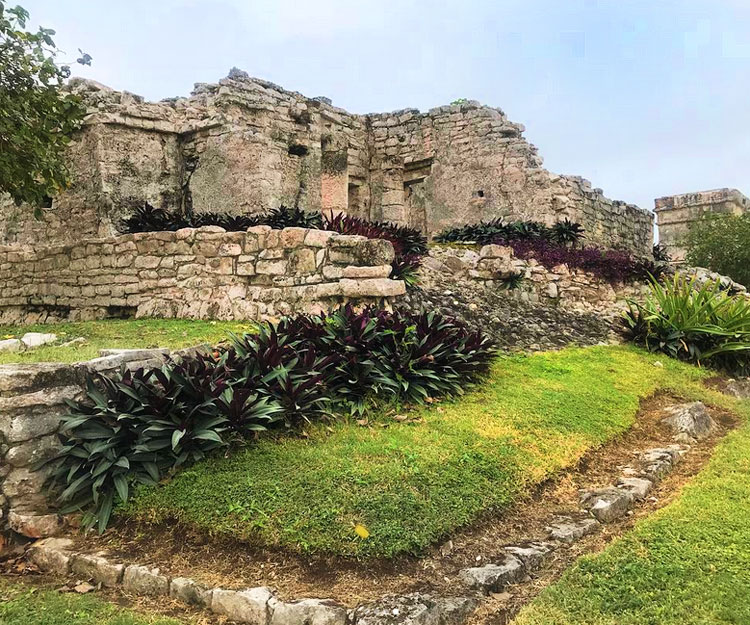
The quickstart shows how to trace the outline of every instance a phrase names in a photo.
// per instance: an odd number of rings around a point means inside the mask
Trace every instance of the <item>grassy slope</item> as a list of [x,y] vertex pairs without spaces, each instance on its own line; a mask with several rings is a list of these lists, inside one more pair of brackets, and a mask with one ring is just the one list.
[[179,348],[204,343],[215,343],[227,338],[229,332],[240,333],[253,330],[254,325],[250,322],[235,322],[165,319],[144,319],[140,320],[111,320],[26,326],[14,326],[0,325],[0,338],[20,338],[25,332],[51,332],[57,334],[60,342],[82,337],[87,339],[86,343],[78,346],[62,347],[54,344],[19,353],[15,352],[0,353],[0,364],[19,362],[74,362],[97,357],[101,348],[141,348],[160,347]]
[[169,618],[147,615],[122,608],[108,603],[92,595],[83,595],[67,593],[59,593],[51,589],[40,588],[0,577],[0,622],[4,625],[181,625],[182,622]]
[[549,588],[517,618],[515,625],[663,625],[750,624],[750,401],[740,409],[746,419],[741,429],[730,434],[720,445],[706,468],[686,487],[678,500],[637,525],[635,529],[598,556],[583,557],[556,585]]
[[[321,427],[312,429],[308,439],[265,440],[230,457],[212,459],[179,473],[171,483],[143,491],[128,507],[127,514],[156,521],[174,518],[211,532],[230,535],[266,545],[282,545],[297,551],[386,556],[402,552],[416,552],[487,511],[504,507],[557,470],[574,464],[588,449],[608,441],[632,425],[641,398],[669,385],[687,397],[704,397],[707,393],[700,383],[704,371],[662,358],[664,368],[651,365],[655,358],[635,348],[597,347],[499,359],[484,387],[457,401],[421,411],[424,421],[416,424],[398,423],[384,416],[372,427],[337,424],[329,432]],[[362,523],[371,533],[366,540],[357,539],[353,525]]]

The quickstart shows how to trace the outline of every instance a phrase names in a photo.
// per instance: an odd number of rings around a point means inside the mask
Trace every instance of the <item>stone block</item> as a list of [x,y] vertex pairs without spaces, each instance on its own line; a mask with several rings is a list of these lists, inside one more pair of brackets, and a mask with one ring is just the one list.
[[500,564],[490,564],[483,566],[464,569],[459,572],[459,578],[464,585],[487,593],[500,591],[507,586],[520,580],[524,574],[524,568],[522,562],[512,555],[508,555]]
[[269,625],[269,602],[274,599],[272,592],[267,587],[259,587],[241,591],[214,589],[211,602],[211,610],[216,613],[227,617],[231,620],[252,625]]
[[716,424],[708,412],[705,405],[699,401],[690,403],[671,406],[665,408],[665,412],[670,415],[662,420],[665,424],[669,426],[676,435],[684,434],[693,439],[703,439],[710,435],[716,428]]
[[56,435],[49,435],[33,439],[12,447],[7,452],[5,458],[5,462],[14,467],[31,466],[41,461],[53,458],[62,447]]
[[328,244],[331,238],[336,234],[328,231],[311,229],[307,231],[304,240],[304,244],[311,247],[320,248],[325,248]]
[[73,547],[73,541],[69,539],[59,538],[44,538],[46,539],[36,541],[29,550],[29,558],[41,571],[46,572],[63,575],[67,575],[70,571],[71,559],[71,551]]
[[213,590],[204,588],[191,579],[178,577],[171,580],[169,591],[169,596],[186,604],[210,607],[211,605]]
[[308,275],[316,272],[317,267],[316,262],[315,253],[312,249],[306,248],[294,249],[289,255],[288,264],[289,270],[294,276]]
[[527,571],[533,570],[539,568],[544,562],[548,556],[554,549],[554,545],[547,543],[533,543],[523,546],[509,546],[504,548],[505,552],[521,561]]
[[19,339],[12,338],[10,339],[0,340],[0,352],[14,352],[23,351],[26,347],[24,343]]
[[635,500],[641,500],[645,498],[653,487],[653,484],[650,480],[636,477],[620,477],[617,483],[618,487],[629,492]]
[[91,554],[77,554],[72,557],[71,564],[71,572],[75,575],[87,580],[92,580],[105,586],[112,587],[119,585],[123,579],[124,565],[113,563],[101,556]]
[[161,574],[158,568],[150,569],[148,567],[136,565],[132,565],[125,568],[122,583],[125,590],[140,595],[160,596],[169,594],[169,578]]
[[[384,265],[376,266],[347,266],[340,270],[340,277],[349,278],[388,278],[392,270],[392,266],[388,264]],[[333,270],[338,268],[329,268]]]
[[256,264],[256,274],[263,275],[273,275],[282,276],[287,273],[288,265],[286,260],[258,260]]
[[281,247],[287,249],[294,249],[302,246],[309,231],[308,229],[297,227],[289,227],[281,230],[279,237],[279,242]]
[[354,298],[371,297],[394,297],[406,294],[405,282],[398,280],[392,280],[385,278],[378,279],[363,279],[359,280],[345,279],[340,279],[341,294],[346,297]]
[[551,538],[564,543],[572,543],[584,537],[597,531],[599,524],[595,519],[588,518],[575,521],[571,519],[563,518],[565,519],[559,519],[546,528]]
[[345,607],[326,600],[314,599],[305,599],[294,602],[274,602],[270,625],[346,625],[347,619],[347,611]]
[[583,493],[581,500],[582,505],[601,523],[609,523],[625,516],[632,504],[634,499],[633,494],[628,490],[611,487]]
[[42,538],[52,536],[60,529],[60,518],[55,514],[24,514],[20,513],[15,510],[11,510],[8,515],[8,525],[12,530],[21,535],[31,538]]

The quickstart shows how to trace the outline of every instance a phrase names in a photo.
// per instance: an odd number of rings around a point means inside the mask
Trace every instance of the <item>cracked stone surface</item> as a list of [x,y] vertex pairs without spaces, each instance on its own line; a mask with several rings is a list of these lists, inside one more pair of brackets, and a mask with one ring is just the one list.
[[71,566],[71,572],[87,580],[93,580],[101,583],[105,586],[112,587],[117,586],[122,580],[125,566],[121,564],[110,563],[106,558],[97,555],[81,554],[77,554],[72,557]]
[[618,487],[629,492],[635,500],[641,500],[645,498],[653,487],[653,482],[647,479],[635,477],[620,477],[617,483]]
[[599,524],[595,519],[589,518],[579,520],[575,520],[568,518],[556,520],[547,529],[551,539],[566,543],[571,543],[597,531]]
[[347,620],[347,612],[346,608],[333,602],[319,599],[304,599],[296,602],[272,602],[272,608],[271,625],[298,625],[302,623],[306,625],[345,625]]
[[683,435],[690,438],[700,440],[710,435],[716,428],[716,424],[708,412],[704,404],[700,401],[689,403],[676,405],[665,408],[665,411],[669,416],[661,420],[666,424],[671,427],[675,435]]
[[592,515],[601,523],[609,523],[622,517],[626,514],[633,502],[635,496],[627,490],[610,487],[584,493],[581,500],[583,507],[589,510]]
[[527,570],[532,570],[538,568],[542,565],[546,558],[554,549],[553,544],[540,542],[541,543],[532,543],[526,546],[509,546],[504,548],[506,552],[520,560]]
[[57,538],[49,538],[35,542],[29,551],[29,556],[32,562],[41,570],[63,575],[69,573],[71,564],[71,555],[70,551],[73,546],[73,541],[69,539]]
[[138,594],[156,596],[169,594],[169,579],[165,576],[161,574],[158,568],[151,569],[145,566],[131,565],[124,570],[123,581],[123,587],[127,590]]
[[169,591],[169,596],[190,605],[194,605],[210,607],[211,603],[213,590],[204,588],[191,579],[179,577],[171,580]]
[[274,598],[271,590],[266,587],[260,587],[239,591],[215,589],[212,595],[211,610],[218,614],[226,616],[231,620],[241,623],[248,623],[252,625],[266,625],[269,621],[269,602]]
[[509,554],[501,564],[490,564],[479,567],[473,567],[461,570],[459,576],[462,583],[471,588],[477,589],[487,592],[497,592],[503,589],[504,587],[521,579],[525,572],[522,561],[514,556]]
[[458,625],[464,622],[477,606],[478,602],[472,598],[461,597],[447,598],[437,598],[421,593],[413,593],[403,596],[389,596],[375,602],[356,608],[352,613],[352,622],[357,625]]

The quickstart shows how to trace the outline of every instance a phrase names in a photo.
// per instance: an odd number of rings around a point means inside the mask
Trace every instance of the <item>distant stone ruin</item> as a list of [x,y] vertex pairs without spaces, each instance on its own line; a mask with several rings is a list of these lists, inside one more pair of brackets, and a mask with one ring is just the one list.
[[549,224],[566,218],[583,224],[589,241],[608,247],[622,247],[647,255],[652,245],[652,212],[608,198],[582,178],[554,174],[544,169],[536,148],[523,138],[524,126],[509,121],[501,110],[470,101],[439,107],[422,114],[414,108],[385,114],[354,115],[333,106],[327,98],[309,98],[234,70],[217,84],[197,84],[191,96],[150,103],[131,93],[115,91],[92,81],[72,79],[69,88],[82,96],[90,110],[82,130],[70,149],[72,187],[48,201],[41,221],[34,219],[31,210],[0,199],[0,244],[71,243],[83,238],[112,236],[120,220],[146,201],[155,206],[189,212],[254,213],[285,205],[313,211],[332,211],[415,226],[429,235],[450,226],[499,217],[535,220]]
[[662,197],[655,200],[655,211],[657,218],[659,237],[660,243],[664,246],[675,261],[682,261],[685,257],[684,240],[692,223],[702,218],[707,213],[740,215],[750,210],[750,199],[735,189],[723,188],[720,189]]

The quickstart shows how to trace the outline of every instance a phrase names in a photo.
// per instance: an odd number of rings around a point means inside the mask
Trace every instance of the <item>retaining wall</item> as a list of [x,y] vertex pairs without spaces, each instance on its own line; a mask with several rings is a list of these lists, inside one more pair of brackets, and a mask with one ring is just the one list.
[[86,376],[93,373],[109,374],[119,370],[122,365],[132,369],[144,366],[158,366],[169,353],[166,349],[149,350],[113,350],[105,356],[85,362],[72,364],[54,363],[14,364],[0,365],[0,530],[9,529],[28,537],[52,536],[60,527],[62,520],[49,505],[43,486],[48,473],[45,469],[32,470],[39,462],[53,457],[61,447],[58,435],[61,417],[69,411],[65,400],[79,399],[84,395]]
[[404,282],[389,279],[394,252],[390,242],[303,228],[272,229],[262,225],[243,232],[227,232],[217,226],[171,232],[153,232],[85,240],[75,244],[47,246],[0,246],[0,323],[33,323],[64,319],[81,320],[125,316],[215,319],[264,319],[297,312],[317,312],[344,302],[383,304],[405,292]]

